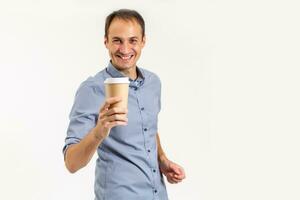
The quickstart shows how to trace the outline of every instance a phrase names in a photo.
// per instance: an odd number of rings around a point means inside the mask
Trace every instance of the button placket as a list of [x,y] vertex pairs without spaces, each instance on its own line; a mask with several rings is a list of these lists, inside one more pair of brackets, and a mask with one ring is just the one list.
[[158,192],[157,188],[156,175],[155,162],[153,159],[153,153],[154,153],[151,149],[151,145],[149,139],[149,128],[147,123],[146,123],[148,118],[147,114],[145,111],[145,109],[143,99],[144,96],[142,95],[140,90],[134,90],[134,92],[136,95],[138,106],[139,108],[142,121],[142,132],[144,136],[145,142],[145,151],[147,154],[148,158],[149,170],[152,174],[152,182],[153,192],[156,196]]

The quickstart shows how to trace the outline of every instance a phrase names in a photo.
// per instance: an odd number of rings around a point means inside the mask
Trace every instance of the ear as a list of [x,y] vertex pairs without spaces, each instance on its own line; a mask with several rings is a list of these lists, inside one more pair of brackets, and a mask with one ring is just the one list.
[[105,35],[104,40],[104,44],[107,49],[108,47],[108,39]]
[[142,47],[144,47],[146,43],[146,35],[144,35],[142,39]]

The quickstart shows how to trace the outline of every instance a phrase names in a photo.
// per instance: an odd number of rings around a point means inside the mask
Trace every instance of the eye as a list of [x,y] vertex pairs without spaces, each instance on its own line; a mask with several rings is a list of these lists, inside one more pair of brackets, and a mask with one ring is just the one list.
[[120,42],[121,44],[121,40],[119,39],[113,39],[113,43],[119,44]]
[[130,43],[135,44],[139,41],[136,39],[132,39],[131,38]]

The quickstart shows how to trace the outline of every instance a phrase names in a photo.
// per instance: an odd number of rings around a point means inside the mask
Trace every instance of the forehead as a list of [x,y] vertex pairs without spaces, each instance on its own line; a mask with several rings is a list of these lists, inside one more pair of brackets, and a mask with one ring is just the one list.
[[142,31],[141,27],[135,19],[129,20],[125,20],[117,18],[115,18],[111,23],[108,30],[108,37],[118,37],[122,38],[137,37],[142,37]]

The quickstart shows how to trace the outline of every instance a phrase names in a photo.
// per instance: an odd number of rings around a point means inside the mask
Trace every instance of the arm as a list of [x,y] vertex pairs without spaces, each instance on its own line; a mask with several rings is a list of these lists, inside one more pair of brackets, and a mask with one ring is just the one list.
[[177,164],[169,160],[166,156],[163,150],[161,145],[160,140],[158,133],[156,134],[157,144],[158,159],[160,171],[165,175],[169,183],[178,183],[182,181],[185,177],[185,173],[183,168]]
[[77,144],[70,145],[65,154],[65,164],[67,168],[71,173],[75,173],[78,170],[86,166],[91,159],[99,145],[101,144],[104,139],[105,138],[97,138],[96,133],[100,131],[97,129],[99,128],[95,127]]
[[157,143],[158,159],[159,164],[166,160],[167,160],[167,158],[163,150],[160,142],[160,138],[158,132],[156,135]]
[[72,145],[66,150],[65,155],[65,164],[67,169],[72,173],[74,173],[88,164],[98,147],[102,142],[108,135],[112,127],[120,125],[127,125],[127,109],[120,108],[116,107],[114,108],[110,108],[110,105],[114,104],[120,101],[120,98],[109,98],[101,108],[99,114],[98,120],[96,126],[77,144]]

